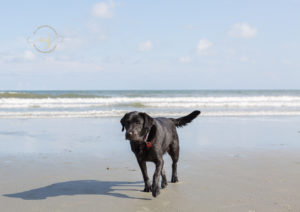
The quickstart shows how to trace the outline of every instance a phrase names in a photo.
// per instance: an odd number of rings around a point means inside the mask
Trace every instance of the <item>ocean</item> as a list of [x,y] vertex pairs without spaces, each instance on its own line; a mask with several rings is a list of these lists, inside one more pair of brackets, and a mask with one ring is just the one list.
[[0,92],[0,118],[51,118],[110,117],[119,117],[130,111],[143,111],[148,113],[153,116],[160,116],[175,117],[185,115],[194,110],[201,110],[203,116],[300,116],[300,90],[152,90],[133,90],[111,91],[94,90],[86,91],[65,91],[61,90],[59,91],[4,91]]

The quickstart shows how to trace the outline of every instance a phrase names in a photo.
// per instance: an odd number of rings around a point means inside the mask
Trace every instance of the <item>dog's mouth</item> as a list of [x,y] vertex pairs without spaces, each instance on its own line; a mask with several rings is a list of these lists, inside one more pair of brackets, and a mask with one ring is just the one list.
[[125,135],[125,139],[131,141],[138,142],[142,142],[143,140],[143,138],[142,137],[134,136]]
[[126,139],[126,140],[139,143],[143,142],[143,140],[135,139]]
[[154,137],[156,132],[156,128],[155,125],[153,125],[150,130],[151,131],[146,132],[143,136],[136,133],[134,134],[130,134],[126,132],[125,135],[125,139],[130,141],[139,142],[144,142],[148,141],[153,140]]

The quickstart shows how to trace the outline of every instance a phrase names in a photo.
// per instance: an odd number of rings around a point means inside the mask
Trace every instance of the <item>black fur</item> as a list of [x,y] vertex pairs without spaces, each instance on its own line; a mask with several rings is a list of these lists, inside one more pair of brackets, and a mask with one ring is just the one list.
[[[152,191],[152,194],[155,198],[159,193],[159,177],[162,176],[161,188],[165,188],[167,185],[167,181],[163,165],[164,165],[163,156],[167,151],[171,157],[173,162],[172,167],[172,175],[171,182],[173,183],[178,182],[177,171],[177,164],[179,157],[179,141],[176,127],[182,127],[188,124],[200,114],[200,111],[195,111],[188,115],[177,119],[160,117],[156,118],[151,118],[148,114],[135,111],[126,114],[120,121],[122,126],[122,131],[126,130],[125,138],[130,141],[131,149],[134,153],[141,169],[145,184],[144,192]],[[150,161],[155,163],[156,167],[153,177],[152,187],[147,173],[146,161]],[[153,145],[149,149],[146,145],[146,139]]]
[[201,112],[197,110],[195,111],[194,111],[190,114],[186,116],[176,119],[171,119],[174,123],[176,127],[181,127],[185,126],[198,116]]

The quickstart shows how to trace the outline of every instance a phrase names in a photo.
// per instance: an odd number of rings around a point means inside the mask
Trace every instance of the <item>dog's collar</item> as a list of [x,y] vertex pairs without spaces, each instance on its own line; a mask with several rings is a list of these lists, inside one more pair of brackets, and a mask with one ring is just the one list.
[[146,142],[146,147],[149,148],[153,147],[152,146],[152,143],[149,141],[147,141],[149,136],[150,131],[149,133],[148,131],[144,139],[145,144]]

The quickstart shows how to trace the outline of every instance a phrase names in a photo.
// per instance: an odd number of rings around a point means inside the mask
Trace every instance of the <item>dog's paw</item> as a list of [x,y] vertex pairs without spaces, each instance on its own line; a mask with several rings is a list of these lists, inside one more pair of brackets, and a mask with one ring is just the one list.
[[145,186],[144,190],[142,191],[145,192],[150,192],[151,190],[151,186]]
[[160,193],[160,190],[158,186],[152,186],[152,195],[153,197],[157,197]]
[[171,182],[174,183],[178,182],[178,177],[176,176],[172,176]]
[[161,186],[162,189],[166,188],[168,184],[167,181],[162,181]]

